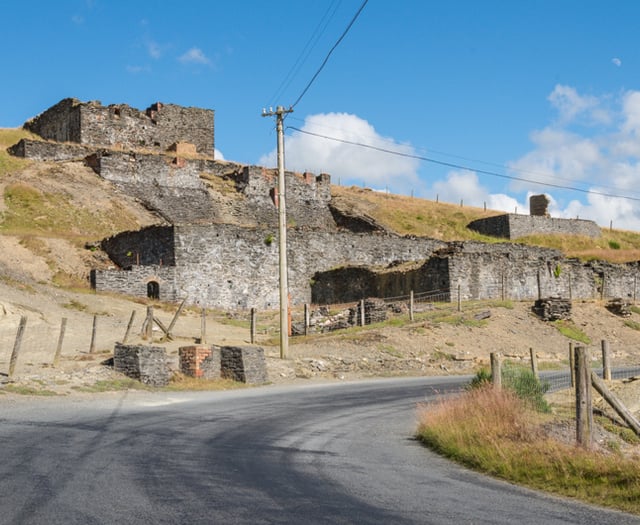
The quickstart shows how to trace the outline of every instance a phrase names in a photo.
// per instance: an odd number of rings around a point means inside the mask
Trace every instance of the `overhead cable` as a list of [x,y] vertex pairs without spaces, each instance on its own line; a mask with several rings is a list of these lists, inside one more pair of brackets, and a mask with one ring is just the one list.
[[479,169],[463,165],[438,160],[423,156],[392,150],[371,145],[324,135],[302,130],[294,127],[288,126],[287,128],[303,134],[356,146],[398,156],[415,159],[451,168],[475,172],[484,175],[492,176],[527,183],[590,194],[613,198],[617,198],[640,202],[640,198],[623,195],[612,194],[581,188],[545,182],[513,176],[491,171]]

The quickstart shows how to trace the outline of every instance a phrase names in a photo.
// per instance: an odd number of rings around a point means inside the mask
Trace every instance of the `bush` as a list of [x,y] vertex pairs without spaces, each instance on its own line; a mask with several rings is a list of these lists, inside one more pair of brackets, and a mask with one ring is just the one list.
[[530,369],[521,367],[508,366],[503,368],[502,373],[502,380],[503,388],[507,388],[511,390],[521,399],[537,411],[542,412],[550,412],[550,408],[543,395],[548,391],[550,386],[548,382],[541,382],[533,373]]

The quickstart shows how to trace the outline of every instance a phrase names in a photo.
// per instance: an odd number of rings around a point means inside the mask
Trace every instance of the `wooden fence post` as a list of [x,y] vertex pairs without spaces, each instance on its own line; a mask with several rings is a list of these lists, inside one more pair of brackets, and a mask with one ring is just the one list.
[[572,388],[575,387],[575,359],[574,346],[573,342],[569,342],[569,355],[570,377],[570,385]]
[[530,348],[530,355],[532,372],[535,378],[537,379],[539,378],[537,356],[535,350],[532,348]]
[[254,344],[256,340],[256,333],[257,329],[256,320],[256,308],[252,307],[250,311],[250,340],[251,344]]
[[590,449],[592,442],[592,433],[593,421],[591,391],[591,375],[589,372],[589,365],[588,352],[586,348],[581,346],[575,346],[575,353],[576,385],[575,387],[576,405],[576,438],[579,445],[585,448]]
[[364,299],[361,299],[360,304],[360,325],[364,327],[365,325],[366,320],[365,309],[365,303]]
[[610,359],[609,344],[607,340],[601,340],[602,355],[603,377],[604,381],[611,381],[611,368]]
[[459,283],[457,286],[457,311],[460,312],[461,312],[461,286]]
[[310,321],[310,309],[309,304],[305,303],[304,306],[304,334],[306,337],[309,333]]
[[414,294],[413,290],[410,291],[409,306],[409,318],[410,322],[414,322]]
[[607,387],[605,383],[593,372],[591,372],[591,382],[593,386],[634,432],[636,435],[640,435],[640,422],[635,417],[611,391]]
[[92,328],[92,334],[89,352],[91,354],[95,353],[96,345],[97,322],[97,316],[98,315],[94,314]]
[[201,311],[201,331],[200,344],[205,346],[206,342],[206,309],[203,307]]
[[8,377],[11,378],[14,374],[18,356],[20,351],[22,340],[26,326],[27,320],[27,316],[21,316],[15,340],[14,345],[10,359]]
[[152,341],[153,331],[152,333],[153,327],[153,306],[147,306],[147,312],[145,321],[143,324],[143,337],[150,342]]
[[61,323],[59,336],[55,353],[52,365],[54,367],[58,366],[61,354],[65,332],[66,330],[67,318],[62,318]]
[[132,309],[132,313],[129,320],[124,336],[122,342],[125,345],[127,341],[136,315],[136,311]]
[[495,388],[501,389],[502,385],[501,367],[501,363],[500,354],[494,352],[490,354],[491,374],[492,382]]
[[188,297],[185,297],[179,306],[179,307],[174,316],[167,329],[167,337],[169,338],[171,337],[171,333],[176,322],[186,302],[187,298]]
[[541,276],[540,271],[538,268],[537,275],[537,285],[538,299],[539,301],[542,297],[541,280]]

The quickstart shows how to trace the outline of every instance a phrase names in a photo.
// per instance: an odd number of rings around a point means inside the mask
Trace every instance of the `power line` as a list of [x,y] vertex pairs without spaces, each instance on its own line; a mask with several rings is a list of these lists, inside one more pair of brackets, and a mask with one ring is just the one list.
[[364,8],[369,0],[364,0],[360,7],[344,31],[330,50],[326,56],[322,63],[318,69],[297,99],[290,107],[293,108],[297,105],[304,96],[318,76],[328,61],[330,57],[333,52],[344,38],[349,31]]
[[300,133],[325,139],[374,150],[393,155],[415,159],[451,168],[472,171],[480,174],[502,178],[527,183],[590,194],[613,198],[625,199],[640,202],[640,198],[623,195],[612,194],[570,186],[538,181],[475,168],[459,164],[441,161],[423,156],[396,151],[371,145],[323,135],[288,126],[288,128]]
[[335,15],[340,5],[340,1],[333,0],[322,17],[297,59],[281,83],[276,92],[270,99],[276,101],[288,87],[304,63],[322,35],[325,31],[329,23]]

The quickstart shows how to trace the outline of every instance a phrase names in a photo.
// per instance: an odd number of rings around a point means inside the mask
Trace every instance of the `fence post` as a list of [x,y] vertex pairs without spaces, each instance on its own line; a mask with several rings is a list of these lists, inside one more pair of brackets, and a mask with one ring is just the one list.
[[414,294],[413,290],[410,291],[409,306],[409,318],[410,322],[414,322]]
[[503,268],[501,275],[501,300],[504,301],[505,301],[505,277],[504,270]]
[[147,306],[147,312],[145,321],[143,324],[143,337],[151,342],[152,341],[153,319],[153,306]]
[[366,320],[365,311],[365,303],[364,299],[361,299],[360,304],[360,325],[364,327],[365,325]]
[[570,377],[570,385],[572,388],[575,387],[575,359],[574,346],[573,342],[569,342],[569,355]]
[[538,300],[540,300],[542,296],[541,283],[541,278],[540,271],[538,268],[537,275],[537,284]]
[[579,445],[585,448],[590,449],[592,442],[592,428],[593,422],[591,392],[591,377],[589,371],[588,351],[585,347],[575,346],[575,353],[576,385],[575,387],[576,403],[576,438]]
[[606,382],[611,380],[611,370],[610,359],[609,344],[607,340],[601,340],[602,356],[603,374],[603,378]]
[[457,311],[460,312],[461,312],[461,287],[459,283],[457,286]]
[[602,282],[601,293],[601,300],[603,300],[605,296],[606,275],[604,272],[603,272]]
[[535,378],[537,379],[539,378],[537,356],[535,350],[532,348],[530,348],[530,355],[532,372]]
[[206,308],[203,307],[201,311],[201,331],[200,344],[202,345],[206,344]]
[[490,354],[491,370],[491,375],[493,386],[497,389],[501,389],[502,384],[501,367],[501,363],[500,354],[494,352]]
[[122,342],[125,345],[127,341],[136,315],[136,311],[132,309],[132,313],[129,320]]
[[9,369],[8,376],[10,378],[13,376],[21,346],[22,340],[24,333],[27,321],[27,316],[21,316],[15,340],[14,345],[10,359]]
[[61,355],[62,348],[64,336],[66,330],[67,318],[62,318],[59,336],[55,353],[52,365],[54,367],[58,366]]
[[92,333],[90,346],[89,351],[90,355],[91,354],[95,353],[96,345],[97,322],[97,316],[98,315],[94,314],[92,328]]
[[309,332],[310,320],[310,311],[309,304],[305,303],[304,306],[304,335],[307,336]]
[[256,320],[256,308],[252,307],[250,311],[250,340],[251,344],[254,344],[256,340],[256,333],[257,329]]
[[170,337],[171,333],[176,322],[186,302],[187,298],[188,297],[185,297],[179,306],[179,307],[174,316],[167,329],[167,337]]

